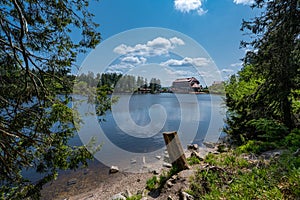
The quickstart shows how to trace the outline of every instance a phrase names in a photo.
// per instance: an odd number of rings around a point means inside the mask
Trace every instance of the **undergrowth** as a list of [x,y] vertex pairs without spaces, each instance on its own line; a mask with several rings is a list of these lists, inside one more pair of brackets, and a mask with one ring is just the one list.
[[299,199],[300,195],[300,157],[293,155],[291,151],[288,151],[279,157],[268,161],[262,160],[248,160],[244,158],[244,154],[240,154],[240,152],[232,151],[233,152],[223,153],[218,155],[210,154],[207,155],[204,161],[208,165],[199,169],[192,178],[190,188],[186,191],[197,199]]
[[164,171],[158,176],[155,176],[155,175],[151,178],[147,180],[146,185],[146,189],[150,190],[148,191],[160,190],[164,185],[169,178],[178,172],[178,171],[177,167],[172,167],[168,172]]

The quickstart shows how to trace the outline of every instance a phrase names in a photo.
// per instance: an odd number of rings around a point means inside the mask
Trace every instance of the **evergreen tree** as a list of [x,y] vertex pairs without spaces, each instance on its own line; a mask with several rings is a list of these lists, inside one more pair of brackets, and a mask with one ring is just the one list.
[[[267,1],[261,0],[256,0],[254,7],[264,9],[261,15],[255,18],[251,21],[243,21],[242,30],[248,30],[252,34],[254,39],[252,41],[242,42],[242,46],[247,47],[251,46],[253,50],[248,52],[244,60],[245,66],[238,75],[232,77],[226,87],[227,97],[227,106],[229,107],[230,115],[228,120],[230,129],[229,132],[235,135],[243,135],[243,137],[248,139],[260,137],[259,135],[266,134],[267,131],[261,126],[262,122],[269,125],[281,124],[290,130],[296,127],[299,120],[293,112],[293,104],[292,99],[300,98],[294,95],[300,95],[295,91],[299,90],[300,70],[299,64],[300,64],[299,48],[300,40],[300,15],[299,0],[271,0]],[[281,131],[278,128],[278,133],[282,138],[288,131]]]
[[[0,0],[0,83],[0,194],[0,198],[13,199],[39,198],[41,188],[46,183],[56,178],[59,169],[74,169],[87,164],[86,160],[94,157],[82,146],[71,146],[68,142],[75,130],[73,122],[78,120],[73,118],[72,110],[68,107],[69,101],[69,95],[72,91],[72,78],[68,75],[75,62],[78,53],[83,52],[90,48],[94,48],[100,42],[100,34],[96,32],[97,25],[92,21],[93,16],[88,10],[89,0],[75,1],[50,1],[14,0],[8,1]],[[29,168],[41,174],[41,178],[34,183],[24,178],[21,172]],[[80,31],[82,38],[76,42],[70,35]]]

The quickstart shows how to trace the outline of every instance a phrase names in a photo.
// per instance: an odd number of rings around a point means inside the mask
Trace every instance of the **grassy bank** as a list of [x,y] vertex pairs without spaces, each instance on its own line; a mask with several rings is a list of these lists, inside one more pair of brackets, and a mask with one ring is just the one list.
[[[284,199],[300,199],[300,155],[293,150],[277,150],[265,152],[261,154],[247,153],[242,152],[240,147],[235,149],[219,153],[209,153],[202,161],[195,157],[188,158],[188,161],[195,173],[188,180],[189,184],[188,188],[184,188],[184,192],[188,193],[196,199]],[[169,171],[157,176],[154,176],[147,181],[145,188],[151,193],[151,191],[163,188],[169,188],[165,184],[170,177],[175,173],[174,168]],[[168,193],[168,190],[163,190],[159,196],[164,197],[169,195],[177,198],[180,191]],[[139,195],[127,199],[141,199],[143,195]]]
[[300,157],[288,151],[284,151],[281,155],[277,155],[269,159],[265,159],[261,157],[257,157],[250,154],[242,154],[236,151],[232,151],[216,155],[212,154],[207,155],[204,161],[206,166],[198,169],[191,181],[190,189],[186,191],[197,199],[300,199]]

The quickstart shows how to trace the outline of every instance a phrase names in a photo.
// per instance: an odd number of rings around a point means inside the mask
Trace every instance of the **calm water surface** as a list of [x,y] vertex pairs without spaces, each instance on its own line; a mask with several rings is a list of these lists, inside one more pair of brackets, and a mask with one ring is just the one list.
[[[222,97],[217,95],[202,94],[198,95],[186,94],[182,94],[162,93],[162,94],[124,95],[119,95],[119,99],[118,103],[114,105],[112,111],[108,112],[104,117],[105,121],[99,122],[99,117],[90,115],[84,117],[84,124],[81,128],[78,135],[72,139],[72,143],[80,144],[82,140],[85,144],[93,137],[97,139],[98,143],[103,145],[100,151],[96,155],[96,159],[108,166],[115,165],[121,166],[125,169],[137,167],[134,170],[146,164],[155,162],[155,156],[163,156],[165,148],[162,132],[177,131],[183,147],[185,148],[189,143],[196,143],[200,145],[205,141],[217,142],[224,124],[223,120],[225,112]],[[90,113],[95,109],[95,105],[83,104],[79,109],[80,113]],[[131,163],[135,163],[134,167]]]

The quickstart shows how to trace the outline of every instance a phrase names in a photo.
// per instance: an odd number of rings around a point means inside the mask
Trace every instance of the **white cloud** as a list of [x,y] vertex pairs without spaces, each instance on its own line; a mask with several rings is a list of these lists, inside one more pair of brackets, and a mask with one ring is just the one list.
[[256,1],[252,0],[233,0],[234,3],[239,4],[250,5],[254,3]]
[[234,70],[230,69],[222,69],[223,74],[224,73],[228,73],[229,74],[234,73]]
[[169,51],[173,49],[177,46],[184,45],[184,41],[179,38],[175,37],[169,39],[161,37],[158,37],[154,39],[149,41],[148,41],[144,44],[138,44],[134,46],[130,46],[123,44],[122,44],[118,46],[114,49],[114,52],[121,55],[126,55],[126,57],[135,56],[133,57],[140,56],[145,56],[143,57],[152,56],[165,55],[169,53]]
[[186,57],[181,60],[171,59],[161,63],[161,65],[166,66],[178,66],[195,65],[193,66],[198,67],[207,66],[205,65],[209,64],[210,60],[206,58],[202,58],[198,57],[199,58],[192,58]]
[[167,39],[162,37],[158,37],[152,40],[153,41],[148,41],[147,44],[148,47],[159,48],[169,49],[171,47],[171,43],[170,40]]
[[185,44],[183,40],[179,38],[175,37],[171,38],[170,39],[171,43],[174,45],[184,45]]
[[134,65],[129,63],[125,63],[123,62],[119,64],[111,65],[106,69],[106,73],[114,73],[123,74],[130,70],[131,69],[132,69],[136,66]]
[[205,14],[207,11],[202,8],[202,1],[204,0],[175,0],[174,3],[175,9],[180,11],[184,13],[189,13],[191,11],[197,11],[198,14],[201,15]]
[[241,67],[243,64],[243,62],[237,62],[239,63],[234,63],[229,66],[233,67]]
[[121,61],[124,62],[135,64],[144,64],[147,60],[147,59],[143,57],[128,56],[123,58],[122,57]]

